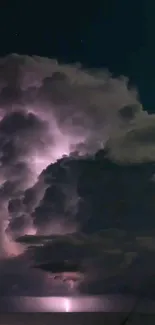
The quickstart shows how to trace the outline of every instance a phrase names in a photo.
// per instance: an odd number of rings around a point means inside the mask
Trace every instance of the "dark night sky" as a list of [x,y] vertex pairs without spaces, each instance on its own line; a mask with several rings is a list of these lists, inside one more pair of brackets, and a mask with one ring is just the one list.
[[138,86],[141,98],[146,108],[153,110],[155,102],[154,90],[155,80],[155,71],[154,56],[155,52],[154,19],[155,6],[151,0],[127,0],[99,1],[99,0],[87,5],[81,5],[77,2],[66,2],[56,1],[53,5],[51,1],[29,2],[12,1],[12,5],[7,1],[0,5],[0,36],[1,42],[0,55],[13,52],[24,54],[35,54],[43,56],[55,57],[62,61],[69,62],[81,62],[86,66],[107,68],[113,73],[117,75],[124,74],[130,77],[132,81]]

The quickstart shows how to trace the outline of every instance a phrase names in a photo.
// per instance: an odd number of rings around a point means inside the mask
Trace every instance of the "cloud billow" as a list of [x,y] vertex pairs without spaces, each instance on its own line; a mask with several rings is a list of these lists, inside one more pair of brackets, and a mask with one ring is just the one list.
[[[109,222],[117,225],[127,219],[129,225],[130,211],[134,211],[134,204],[129,205],[128,191],[131,185],[126,175],[121,183],[123,169],[130,175],[131,166],[122,169],[116,164],[126,165],[130,164],[153,163],[155,158],[153,137],[154,115],[149,115],[140,104],[136,90],[129,88],[127,78],[122,76],[115,78],[106,72],[99,70],[86,70],[78,64],[72,65],[60,64],[56,60],[34,56],[21,56],[17,54],[12,54],[0,59],[0,187],[1,199],[4,211],[1,226],[2,233],[4,221],[7,221],[6,231],[12,239],[20,235],[37,233],[41,234],[74,232],[93,227],[108,226]],[[102,157],[103,162],[93,161],[95,153],[101,149],[106,149],[109,161]],[[133,184],[144,181],[143,172],[133,174],[136,179]],[[116,211],[114,211],[114,201],[118,201]],[[99,224],[95,226],[95,218]]]

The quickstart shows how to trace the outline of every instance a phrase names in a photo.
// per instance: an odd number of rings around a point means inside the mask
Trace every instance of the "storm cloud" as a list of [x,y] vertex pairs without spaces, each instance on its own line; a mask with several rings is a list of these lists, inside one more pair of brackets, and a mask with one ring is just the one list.
[[[47,185],[44,176],[38,178],[42,171],[49,165],[62,157],[76,151],[83,155],[95,153],[99,148],[104,146],[111,133],[123,123],[123,118],[118,114],[119,110],[125,106],[138,105],[136,90],[129,90],[126,78],[113,79],[109,74],[99,71],[86,71],[79,65],[70,65],[60,64],[55,60],[46,58],[22,56],[16,54],[12,54],[0,59],[0,160],[1,200],[5,206],[5,215],[8,210],[7,222],[7,232],[14,236],[28,230],[35,233],[38,222],[42,225],[47,224],[44,220],[51,222],[50,217],[52,208],[53,213],[57,206],[48,207],[51,205],[47,190],[43,202],[41,203]],[[69,215],[76,213],[78,198],[76,192],[76,182],[71,181],[66,192],[65,184],[60,192],[55,184],[53,203],[56,199],[56,192],[63,202],[61,209],[55,211],[55,218],[63,223],[64,215],[64,208],[70,220],[68,227],[74,230],[76,222]],[[70,195],[72,191],[72,203],[68,203],[66,195]],[[57,220],[57,232],[61,227]],[[33,197],[29,203],[28,195]],[[36,212],[38,217],[36,222]]]
[[[0,287],[1,291],[6,293],[6,286],[10,294],[12,283],[17,282],[19,273],[21,277],[22,288],[28,275],[26,285],[37,293],[38,281],[32,289],[32,276],[40,281],[40,287],[49,287],[49,282],[46,276],[34,273],[29,275],[30,265],[35,262],[28,256],[31,249],[15,239],[22,236],[32,235],[29,245],[43,234],[48,241],[49,236],[59,235],[62,241],[53,246],[49,243],[43,243],[43,247],[35,248],[33,258],[37,262],[45,259],[52,255],[57,259],[64,253],[69,258],[74,255],[86,257],[102,256],[104,267],[103,277],[112,276],[127,268],[138,255],[149,251],[154,252],[155,207],[154,203],[155,187],[154,179],[155,169],[155,128],[155,116],[148,113],[141,105],[136,87],[130,88],[128,79],[124,76],[117,78],[113,77],[109,72],[95,69],[86,69],[79,64],[63,64],[54,59],[24,55],[12,54],[0,59],[0,241],[0,275],[4,286]],[[92,275],[99,278],[101,268],[98,261],[94,262],[99,271]],[[10,275],[9,270],[14,274],[10,284],[9,279]],[[152,255],[148,261],[152,261]]]
[[[138,94],[135,88],[130,88],[126,77],[114,78],[109,72],[95,69],[85,69],[79,64],[62,64],[53,59],[31,56],[23,56],[16,54],[12,54],[0,59],[0,198],[4,213],[1,219],[1,232],[5,232],[2,237],[8,236],[9,240],[13,241],[16,237],[26,234],[32,234],[69,233],[93,228],[97,219],[98,228],[108,225],[109,220],[117,226],[119,220],[123,223],[126,203],[118,204],[117,217],[110,202],[115,198],[119,203],[127,200],[121,197],[130,189],[125,185],[128,181],[125,177],[123,185],[121,182],[122,172],[118,164],[124,165],[150,163],[154,163],[154,115],[149,115],[140,104]],[[141,183],[146,184],[148,175],[148,168],[136,175],[135,182],[141,179]],[[107,158],[94,155],[101,149],[105,150]],[[128,174],[133,169],[128,166],[126,170]],[[149,178],[153,178],[152,166]],[[124,187],[128,188],[123,195]],[[96,192],[98,198],[94,197]],[[121,190],[117,190],[118,186]]]

